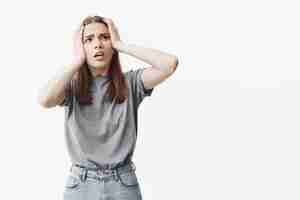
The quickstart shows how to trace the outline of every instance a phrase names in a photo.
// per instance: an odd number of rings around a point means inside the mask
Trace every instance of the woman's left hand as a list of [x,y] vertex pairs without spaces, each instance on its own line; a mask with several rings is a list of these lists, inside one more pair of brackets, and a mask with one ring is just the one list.
[[110,35],[111,40],[113,48],[115,48],[116,50],[117,44],[117,43],[121,42],[119,34],[117,29],[112,20],[113,19],[107,18],[102,19],[107,23],[109,29]]

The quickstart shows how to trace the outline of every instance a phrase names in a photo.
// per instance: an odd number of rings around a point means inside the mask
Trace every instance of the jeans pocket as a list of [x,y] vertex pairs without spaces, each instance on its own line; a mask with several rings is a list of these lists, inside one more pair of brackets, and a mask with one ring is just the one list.
[[80,187],[81,181],[79,177],[77,176],[72,175],[68,175],[67,180],[66,178],[65,189],[68,190],[76,190]]
[[139,185],[137,177],[134,171],[130,171],[128,172],[118,173],[119,181],[123,186],[128,187],[135,187]]

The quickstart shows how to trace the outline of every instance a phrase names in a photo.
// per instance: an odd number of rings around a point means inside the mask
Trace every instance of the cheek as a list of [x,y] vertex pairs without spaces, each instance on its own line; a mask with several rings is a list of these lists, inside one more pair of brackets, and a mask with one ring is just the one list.
[[113,49],[111,47],[107,47],[106,52],[109,54],[113,54]]
[[86,57],[93,57],[92,52],[90,49],[86,48],[84,50],[86,55],[88,56]]
[[110,40],[109,41],[105,41],[105,46],[109,48],[112,48],[112,44]]

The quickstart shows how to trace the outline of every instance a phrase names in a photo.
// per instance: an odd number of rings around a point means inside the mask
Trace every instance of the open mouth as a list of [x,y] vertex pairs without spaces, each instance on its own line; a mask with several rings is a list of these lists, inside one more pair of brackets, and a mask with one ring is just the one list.
[[104,57],[100,56],[99,56],[95,58],[96,61],[100,61],[104,60]]
[[104,58],[104,53],[102,52],[98,53],[97,52],[94,56],[95,59],[98,60],[103,60]]
[[104,52],[97,52],[94,56],[95,58],[102,57],[104,56]]

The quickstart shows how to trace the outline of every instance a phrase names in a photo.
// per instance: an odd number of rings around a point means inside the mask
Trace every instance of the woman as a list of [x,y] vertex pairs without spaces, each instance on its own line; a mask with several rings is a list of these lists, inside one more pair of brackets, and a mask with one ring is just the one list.
[[[155,86],[162,82],[173,74],[178,64],[177,57],[157,50],[126,44],[121,41],[117,30],[112,20],[98,16],[88,16],[83,21],[74,35],[74,50],[71,63],[59,71],[41,90],[39,94],[39,103],[46,108],[57,106],[64,106],[65,112],[65,136],[67,147],[72,163],[65,185],[64,199],[76,199],[89,200],[96,199],[135,200],[142,199],[139,183],[135,171],[135,166],[132,159],[137,137],[138,113],[138,108],[144,97],[150,96]],[[151,65],[151,67],[141,68],[123,73],[121,67],[119,59],[119,52],[125,53],[141,60]]]

